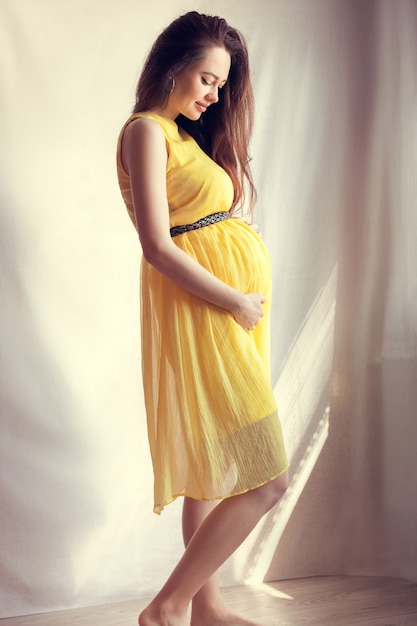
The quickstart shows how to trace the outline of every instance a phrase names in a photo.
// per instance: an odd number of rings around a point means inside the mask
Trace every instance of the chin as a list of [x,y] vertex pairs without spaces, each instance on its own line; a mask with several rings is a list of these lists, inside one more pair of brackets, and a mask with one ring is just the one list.
[[197,121],[201,118],[202,114],[202,112],[194,108],[192,108],[182,113],[184,117],[185,117],[191,121]]
[[193,121],[197,121],[200,119],[201,115],[201,113],[199,112],[190,112],[186,114],[183,114],[188,120]]

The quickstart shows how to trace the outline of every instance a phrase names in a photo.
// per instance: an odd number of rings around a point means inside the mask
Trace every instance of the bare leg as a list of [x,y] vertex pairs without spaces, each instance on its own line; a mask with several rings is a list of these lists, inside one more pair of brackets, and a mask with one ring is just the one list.
[[[220,592],[219,581],[219,573],[217,570],[208,580],[194,597],[192,601],[191,626],[212,626],[216,625],[256,626],[260,625],[233,612],[227,609]],[[206,502],[185,498],[183,508],[183,536],[186,547],[197,529],[214,508],[220,503],[218,502]]]
[[139,617],[139,626],[190,626],[187,617],[187,608],[192,599],[225,561],[245,539],[265,513],[272,508],[285,491],[288,484],[288,477],[286,473],[276,479],[247,493],[225,499],[205,518],[192,537],[181,559],[161,590]]

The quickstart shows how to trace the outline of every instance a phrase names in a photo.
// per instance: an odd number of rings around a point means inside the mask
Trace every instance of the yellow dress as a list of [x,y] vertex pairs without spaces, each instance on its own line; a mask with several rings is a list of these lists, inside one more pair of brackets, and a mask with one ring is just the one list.
[[[276,404],[270,382],[269,337],[270,270],[268,253],[259,235],[243,222],[232,218],[173,237],[174,243],[220,279],[242,292],[259,292],[267,297],[263,316],[254,331],[245,332],[230,313],[191,294],[160,273],[143,258],[141,265],[142,370],[149,440],[154,472],[154,511],[158,513],[179,495],[201,500],[215,500],[245,492],[266,483],[284,472],[288,466]],[[123,128],[118,141],[117,160],[119,184],[131,220],[136,227],[129,177],[122,165],[120,152],[124,129],[135,117],[146,117],[157,121],[164,131],[168,155],[167,168],[167,190],[171,227],[194,222],[210,214],[230,210],[233,198],[233,186],[228,174],[202,151],[196,142],[172,120],[148,112],[132,115]]]

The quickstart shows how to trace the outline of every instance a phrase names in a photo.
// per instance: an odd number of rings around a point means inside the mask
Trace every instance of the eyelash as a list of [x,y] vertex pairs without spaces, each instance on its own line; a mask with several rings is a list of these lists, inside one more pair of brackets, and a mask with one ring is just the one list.
[[[206,77],[201,77],[201,82],[202,80],[203,85],[208,86],[212,86],[213,83],[211,83],[204,78]],[[223,88],[223,84],[222,86],[219,86],[219,90],[221,90]]]

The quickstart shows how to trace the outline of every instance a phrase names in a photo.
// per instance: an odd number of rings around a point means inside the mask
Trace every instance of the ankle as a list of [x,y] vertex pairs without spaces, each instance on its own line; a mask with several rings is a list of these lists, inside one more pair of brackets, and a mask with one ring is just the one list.
[[214,592],[213,591],[209,593],[200,592],[193,598],[192,602],[192,606],[193,610],[203,611],[217,606],[221,603],[223,603],[223,600],[220,591]]
[[180,602],[176,602],[173,598],[165,598],[163,599],[157,596],[152,601],[140,614],[138,620],[139,626],[156,626],[175,625],[182,626],[188,623],[186,619],[188,605]]

